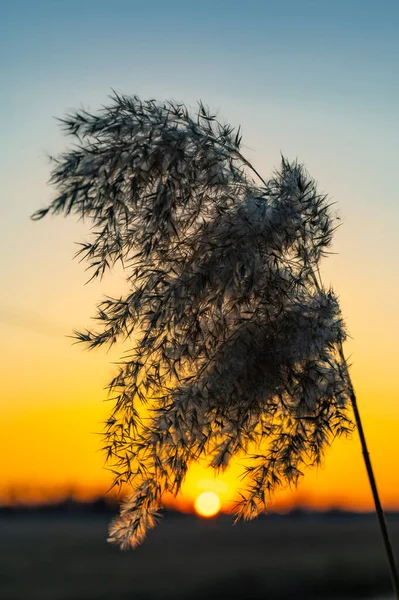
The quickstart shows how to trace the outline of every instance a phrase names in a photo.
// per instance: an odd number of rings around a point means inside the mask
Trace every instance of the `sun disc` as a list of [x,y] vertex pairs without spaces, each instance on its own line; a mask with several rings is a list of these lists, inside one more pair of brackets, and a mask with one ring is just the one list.
[[194,506],[197,513],[198,514],[203,517],[211,517],[216,515],[220,511],[221,505],[221,501],[219,497],[216,493],[212,492],[204,492],[196,497]]

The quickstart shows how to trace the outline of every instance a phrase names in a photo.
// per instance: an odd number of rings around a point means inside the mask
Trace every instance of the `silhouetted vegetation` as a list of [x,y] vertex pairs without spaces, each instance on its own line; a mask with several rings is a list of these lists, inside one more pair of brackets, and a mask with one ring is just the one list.
[[[202,458],[215,470],[225,469],[234,456],[248,458],[234,509],[239,518],[250,519],[264,512],[271,494],[280,486],[295,485],[306,467],[320,464],[326,448],[336,437],[351,432],[350,401],[354,393],[342,347],[346,334],[337,296],[321,280],[319,262],[329,249],[337,223],[327,196],[321,192],[302,164],[283,159],[278,170],[265,180],[242,153],[240,131],[223,122],[200,102],[194,115],[182,103],[149,101],[114,93],[111,102],[95,115],[81,109],[60,120],[65,131],[77,145],[55,158],[51,181],[57,192],[49,206],[34,213],[34,220],[49,214],[75,215],[91,223],[91,237],[78,252],[96,279],[120,262],[126,273],[127,292],[122,298],[107,298],[98,305],[98,329],[76,332],[76,338],[91,349],[128,339],[130,347],[110,387],[115,406],[106,424],[105,451],[115,476],[114,484],[132,488],[110,530],[110,540],[125,548],[138,546],[155,523],[165,493],[178,494],[189,466]],[[142,419],[142,405],[151,418]]]
[[240,130],[224,123],[200,102],[194,115],[182,103],[149,101],[114,93],[111,103],[95,114],[80,109],[60,121],[77,145],[55,158],[51,179],[57,194],[47,207],[34,212],[33,220],[49,214],[73,214],[91,223],[91,239],[78,252],[96,279],[120,262],[126,273],[127,292],[122,298],[107,298],[98,304],[98,329],[76,332],[76,339],[91,349],[128,339],[131,345],[109,387],[115,405],[106,424],[104,449],[115,474],[114,485],[132,488],[110,528],[110,540],[124,549],[137,547],[157,521],[165,493],[179,494],[189,466],[203,458],[215,470],[224,470],[234,457],[243,456],[247,461],[235,508],[237,518],[252,519],[264,511],[273,492],[281,486],[296,485],[306,467],[319,465],[328,446],[337,437],[352,432],[352,407],[396,594],[399,600],[399,577],[381,505],[343,345],[347,336],[337,295],[321,281],[320,260],[328,254],[338,224],[327,195],[321,192],[302,164],[282,158],[280,169],[265,179],[242,154]]

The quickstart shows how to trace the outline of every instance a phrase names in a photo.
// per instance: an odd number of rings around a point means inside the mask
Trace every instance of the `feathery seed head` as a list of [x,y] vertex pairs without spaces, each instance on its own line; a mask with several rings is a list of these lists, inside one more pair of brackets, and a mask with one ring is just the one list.
[[[76,335],[91,348],[114,343],[122,337],[130,338],[133,348],[110,386],[116,403],[105,432],[107,455],[117,474],[115,483],[128,482],[133,492],[110,529],[110,540],[125,548],[137,546],[154,523],[165,491],[178,493],[190,464],[205,456],[213,469],[225,469],[233,457],[246,455],[245,487],[236,514],[249,519],[263,511],[269,495],[282,484],[296,484],[306,465],[319,464],[325,449],[335,436],[351,430],[347,407],[351,386],[347,368],[340,350],[346,335],[337,297],[320,280],[319,263],[330,244],[336,225],[328,201],[301,165],[283,158],[281,168],[265,182],[240,152],[241,134],[218,120],[200,103],[197,115],[191,116],[184,105],[141,100],[115,94],[112,103],[95,116],[81,111],[61,121],[69,134],[78,138],[79,146],[56,159],[52,179],[59,193],[49,207],[34,214],[37,219],[48,213],[74,213],[92,220],[92,236],[78,254],[89,263],[93,277],[100,276],[120,260],[125,268],[129,290],[123,299],[107,299],[99,305],[100,330]],[[145,402],[151,409],[151,419],[141,419],[138,407]]]

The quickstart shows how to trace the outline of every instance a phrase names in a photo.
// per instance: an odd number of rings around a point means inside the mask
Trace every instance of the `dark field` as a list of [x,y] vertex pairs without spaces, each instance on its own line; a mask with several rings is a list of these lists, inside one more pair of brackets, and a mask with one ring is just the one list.
[[[192,516],[167,515],[137,551],[124,553],[106,543],[108,515],[42,514],[10,514],[0,516],[0,599],[5,600],[156,600],[202,600],[287,599],[302,600],[358,598],[382,598],[390,593],[390,582],[376,521],[373,516],[273,516],[233,526],[228,516],[206,521]],[[397,553],[399,549],[399,519],[396,515],[388,520]]]

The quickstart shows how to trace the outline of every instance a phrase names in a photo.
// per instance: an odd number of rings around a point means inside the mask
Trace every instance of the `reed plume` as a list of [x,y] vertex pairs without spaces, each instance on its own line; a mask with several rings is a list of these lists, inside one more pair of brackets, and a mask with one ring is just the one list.
[[[78,251],[97,278],[120,261],[125,269],[128,290],[124,297],[104,299],[98,306],[98,330],[76,333],[77,339],[93,348],[128,338],[132,347],[109,387],[115,404],[105,428],[105,452],[116,475],[114,484],[130,486],[131,493],[111,527],[109,539],[124,548],[137,546],[156,522],[164,492],[178,494],[190,464],[204,457],[213,469],[225,469],[236,455],[246,459],[244,486],[236,506],[236,516],[251,519],[264,510],[272,493],[280,486],[296,484],[307,466],[318,465],[333,438],[353,431],[350,407],[356,401],[343,349],[346,333],[337,295],[322,284],[319,267],[330,246],[337,223],[329,198],[321,192],[302,164],[282,158],[281,167],[265,180],[241,153],[241,132],[222,122],[201,103],[193,116],[183,104],[142,100],[113,93],[110,104],[94,115],[82,110],[60,120],[65,131],[78,142],[75,148],[55,159],[51,182],[59,192],[49,206],[33,215],[36,220],[48,214],[74,214],[92,222],[91,237]],[[139,406],[146,405],[146,417]]]

